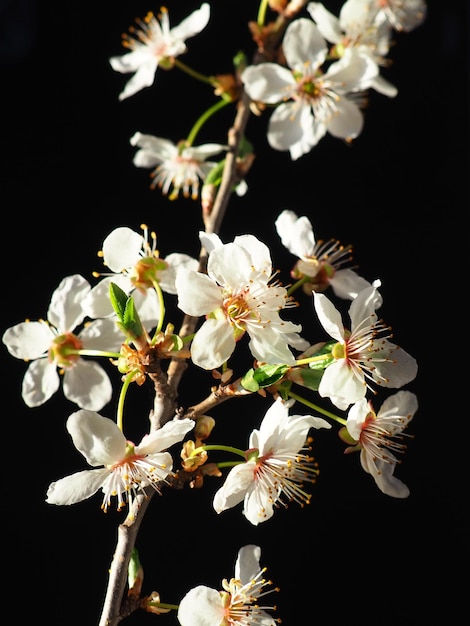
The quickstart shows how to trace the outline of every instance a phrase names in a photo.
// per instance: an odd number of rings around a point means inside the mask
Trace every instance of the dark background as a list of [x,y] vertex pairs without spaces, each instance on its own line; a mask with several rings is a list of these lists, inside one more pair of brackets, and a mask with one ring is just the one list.
[[[410,498],[398,501],[383,495],[360,468],[358,456],[343,456],[343,445],[332,432],[316,435],[314,452],[322,470],[310,507],[277,511],[272,521],[254,528],[242,516],[240,507],[217,516],[210,506],[217,483],[209,481],[201,491],[169,492],[152,500],[138,542],[146,573],[144,592],[159,590],[163,601],[176,602],[190,587],[200,583],[219,588],[221,578],[231,576],[238,547],[253,542],[262,546],[262,562],[281,591],[275,599],[284,626],[298,623],[383,625],[459,623],[466,606],[463,588],[469,555],[463,442],[467,433],[464,384],[457,373],[466,335],[465,303],[461,301],[462,253],[467,244],[463,221],[469,207],[469,86],[468,3],[458,0],[430,0],[428,20],[415,31],[398,37],[386,75],[400,92],[394,100],[372,93],[363,133],[350,147],[328,136],[310,153],[293,164],[288,155],[268,150],[265,135],[268,117],[250,119],[247,136],[256,144],[257,158],[248,178],[249,192],[245,198],[233,198],[221,231],[224,242],[249,231],[270,245],[275,266],[286,272],[294,259],[280,246],[273,220],[285,207],[310,217],[318,239],[334,237],[353,245],[360,273],[370,280],[382,279],[383,317],[393,327],[395,341],[419,360],[419,376],[407,388],[418,394],[419,410],[409,429],[413,437],[397,473],[411,488]],[[93,2],[0,0],[1,178],[3,265],[2,330],[27,318],[44,317],[52,292],[63,277],[77,271],[92,281],[91,272],[101,268],[96,254],[107,234],[117,226],[147,224],[156,231],[162,256],[177,250],[197,256],[200,215],[196,203],[184,200],[171,203],[149,187],[149,171],[133,167],[129,139],[136,130],[177,140],[185,136],[198,116],[214,101],[210,90],[177,73],[158,70],[155,85],[120,103],[117,97],[128,77],[112,71],[108,58],[123,53],[119,36],[140,16],[160,5],[119,0]],[[27,409],[19,395],[25,365],[1,350],[3,386],[3,473],[4,601],[21,621],[44,620],[50,625],[97,625],[121,513],[99,511],[99,495],[73,507],[54,507],[43,502],[50,481],[86,467],[65,430],[65,420],[74,409],[58,392],[43,408]],[[206,31],[190,40],[186,63],[207,74],[228,72],[240,44],[252,50],[245,23],[256,16],[256,2],[212,2],[212,17]],[[246,445],[247,435],[267,409],[261,398],[224,404],[212,413],[218,421],[213,441]],[[198,373],[183,381],[180,400],[186,406],[195,402],[212,382],[207,374]],[[204,128],[198,140],[223,142],[233,112],[227,109]],[[151,396],[145,390],[129,394],[129,412],[136,416],[132,427],[141,433]],[[170,0],[167,4],[173,26],[200,5],[194,1]],[[138,613],[124,623],[146,624],[158,618]],[[314,321],[311,303],[305,300],[305,322]],[[112,406],[101,411],[112,418]],[[160,620],[176,624],[171,615]]]

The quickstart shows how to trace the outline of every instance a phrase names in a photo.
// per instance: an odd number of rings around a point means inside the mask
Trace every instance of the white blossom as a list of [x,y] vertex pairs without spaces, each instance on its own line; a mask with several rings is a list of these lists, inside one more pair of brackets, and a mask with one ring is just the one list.
[[89,498],[101,489],[104,495],[101,508],[106,512],[111,502],[111,497],[116,496],[118,511],[124,506],[131,495],[144,491],[145,487],[150,486],[159,491],[159,483],[165,480],[172,471],[173,463],[170,453],[164,450],[183,439],[186,433],[194,427],[195,422],[189,419],[174,419],[166,423],[163,427],[144,436],[139,445],[127,440],[114,421],[91,411],[81,410],[71,414],[67,421],[67,428],[75,446],[83,455],[93,469],[80,471],[52,483],[48,488],[46,501],[51,504],[62,505],[71,505]]
[[123,35],[123,45],[130,51],[121,56],[114,56],[109,60],[113,69],[121,73],[135,73],[118,97],[122,100],[153,84],[158,66],[171,67],[175,58],[186,52],[187,48],[185,41],[203,30],[209,21],[210,13],[210,7],[209,3],[203,3],[200,8],[196,10],[175,27],[171,28],[167,9],[163,7],[157,19],[152,13],[148,13],[145,19],[138,20],[138,29],[132,29],[132,34]]
[[30,321],[23,322],[7,329],[3,335],[2,340],[11,354],[18,359],[23,359],[29,363],[24,376],[22,386],[22,396],[28,407],[36,407],[46,403],[59,388],[61,378],[65,397],[82,408],[92,410],[99,410],[111,400],[112,386],[109,377],[101,365],[92,360],[82,358],[76,351],[81,350],[92,350],[108,352],[119,352],[123,337],[112,319],[97,319],[87,322],[80,330],[76,331],[84,322],[86,316],[82,308],[82,302],[90,294],[91,286],[82,276],[76,274],[64,278],[53,293],[49,307],[46,320]]

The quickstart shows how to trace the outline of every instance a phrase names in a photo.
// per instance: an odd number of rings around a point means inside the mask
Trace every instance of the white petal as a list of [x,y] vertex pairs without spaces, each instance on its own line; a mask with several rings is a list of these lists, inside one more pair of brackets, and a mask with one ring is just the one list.
[[39,358],[44,355],[48,351],[55,336],[50,327],[45,323],[35,321],[33,322],[22,322],[11,327],[6,330],[3,335],[2,340],[10,354],[18,359],[31,360]]
[[80,359],[69,369],[65,371],[63,379],[63,389],[65,397],[76,404],[81,408],[93,411],[99,411],[112,399],[112,386],[108,375],[101,365],[91,360],[87,361]]
[[158,296],[154,289],[147,289],[144,294],[141,291],[134,289],[132,295],[137,312],[142,323],[147,330],[154,328],[157,324],[161,314],[160,303]]
[[190,590],[180,601],[177,615],[179,623],[183,626],[220,626],[224,621],[224,617],[225,607],[220,593],[214,589],[200,585]]
[[187,314],[197,317],[207,314],[215,310],[221,306],[223,302],[221,290],[207,275],[189,270],[179,272],[176,277],[175,284],[178,294],[178,306]]
[[122,332],[118,327],[115,319],[111,318],[100,319],[94,320],[87,324],[79,334],[79,339],[82,341],[84,349],[118,352],[122,343],[124,342],[124,336]]
[[114,421],[100,415],[94,411],[84,410],[79,410],[69,416],[66,426],[75,446],[85,457],[88,463],[93,466],[108,465],[112,465],[124,459],[126,449],[126,440],[123,434]]
[[274,63],[261,63],[255,66],[249,66],[242,72],[241,79],[243,81],[245,90],[251,99],[269,104],[276,104],[296,91],[297,85],[291,71],[286,68]]
[[123,270],[132,267],[139,259],[144,240],[142,235],[127,227],[118,227],[111,232],[105,239],[103,243],[103,260],[105,264],[112,272],[119,273]]
[[140,66],[149,60],[150,52],[148,48],[144,47],[140,47],[135,50],[119,56],[110,57],[109,62],[113,70],[123,73],[133,73],[137,71]]
[[295,365],[295,358],[291,352],[283,335],[278,333],[270,326],[260,327],[262,326],[255,326],[248,329],[250,337],[249,347],[251,352],[256,359],[272,364],[283,363],[291,365]]
[[287,63],[290,68],[300,71],[304,73],[310,69],[315,70],[324,63],[328,50],[325,41],[319,30],[312,20],[305,18],[299,18],[290,23],[286,30],[283,41],[283,48]]
[[150,86],[154,83],[156,72],[158,68],[158,57],[152,55],[144,64],[140,65],[134,75],[126,84],[119,96],[119,100],[121,101],[133,95],[143,89]]
[[250,489],[245,496],[244,503],[243,513],[247,520],[255,526],[270,519],[274,513],[274,508],[273,504],[278,498],[281,491],[280,485],[275,486],[268,489],[266,485],[255,484],[254,488]]
[[300,258],[307,257],[311,255],[314,249],[315,243],[315,239],[311,222],[306,216],[297,217],[297,214],[289,210],[284,210],[278,217],[275,222],[275,227],[283,245],[294,255]]
[[76,274],[67,277],[62,280],[52,296],[47,315],[48,321],[56,327],[60,333],[73,331],[84,319],[84,313],[82,307],[82,302],[91,290],[91,287],[87,280],[80,275]]
[[211,370],[220,366],[228,360],[235,349],[236,344],[231,325],[224,319],[207,319],[198,331],[193,339],[191,346],[191,358],[193,363],[206,370]]
[[243,547],[239,550],[237,560],[235,566],[235,578],[241,580],[242,584],[247,584],[259,574],[261,567],[260,569],[261,548],[258,546],[250,544]]
[[255,462],[247,462],[234,466],[229,472],[223,485],[215,494],[213,502],[214,509],[218,513],[233,507],[242,502],[248,489],[252,487],[255,479],[254,474],[256,466]]
[[107,276],[101,279],[91,290],[82,303],[82,307],[85,315],[91,318],[101,318],[115,315],[111,302],[110,297],[110,287],[111,281],[118,286],[127,294],[132,290],[132,283],[127,275],[118,273],[111,276]]
[[366,386],[363,377],[360,378],[355,375],[344,359],[341,359],[334,362],[325,369],[318,390],[319,394],[323,397],[329,397],[334,404],[340,409],[345,410],[349,405],[359,401],[365,396],[366,390]]
[[344,328],[341,314],[324,294],[313,292],[314,298],[314,304],[317,315],[320,322],[328,334],[333,338],[342,343],[344,339]]
[[206,26],[210,17],[210,5],[207,3],[202,3],[200,8],[191,13],[189,16],[184,19],[176,26],[171,29],[171,36],[176,39],[185,40],[201,32]]
[[[389,417],[402,416],[408,416],[412,418],[418,409],[418,403],[417,396],[411,392],[402,390],[386,398],[377,414],[378,419],[384,419]],[[405,422],[403,426],[407,426]]]
[[209,256],[207,268],[208,275],[220,285],[225,286],[227,285],[237,289],[241,286],[245,286],[249,282],[252,272],[252,260],[249,252],[244,248],[234,243],[228,243],[213,250]]
[[22,398],[29,407],[36,407],[42,405],[54,395],[60,386],[60,379],[55,364],[50,362],[45,358],[37,360],[30,363],[25,373],[22,384]]
[[160,272],[159,283],[162,290],[176,296],[177,292],[175,282],[178,271],[197,271],[199,267],[199,261],[196,259],[186,254],[180,253],[172,253],[168,255],[164,259],[168,264],[168,268]]
[[363,323],[363,320],[370,317],[372,325],[376,321],[377,317],[375,314],[376,309],[382,304],[382,298],[377,288],[380,286],[380,281],[374,281],[375,283],[360,291],[350,305],[348,313],[351,319],[351,325],[352,329]]
[[156,163],[162,161],[174,159],[178,154],[178,149],[174,143],[168,139],[162,138],[147,134],[143,134],[137,131],[131,138],[130,141],[131,145],[140,147],[144,153],[152,153]]
[[361,132],[363,127],[364,121],[363,115],[358,106],[353,102],[342,96],[336,103],[336,109],[335,114],[328,118],[323,120],[329,133],[336,137],[344,139],[355,139]]
[[[373,373],[374,379],[381,384],[386,387],[398,388],[403,386],[414,380],[417,374],[418,369],[417,360],[399,346],[390,351],[387,355],[393,362],[388,361],[375,363],[375,369]],[[394,346],[387,341],[384,347],[388,345]]]
[[163,427],[144,436],[141,442],[136,448],[136,453],[147,455],[166,450],[174,444],[181,441],[184,437],[194,426],[195,422],[190,419],[174,419],[166,423]]
[[94,495],[102,486],[111,471],[103,467],[103,469],[86,470],[71,475],[52,483],[48,488],[46,502],[50,504],[63,505],[71,505],[82,501]]
[[184,158],[193,159],[197,161],[206,161],[209,157],[214,156],[228,149],[229,146],[215,143],[210,143],[197,146],[193,146],[183,149],[182,155]]
[[386,462],[378,458],[372,460],[363,450],[361,453],[361,461],[363,468],[371,474],[375,481],[377,486],[384,494],[397,498],[404,498],[408,497],[410,492],[408,487],[400,480],[393,475],[396,465],[395,463]]
[[320,32],[325,39],[331,43],[339,43],[342,38],[342,34],[339,19],[324,7],[323,3],[315,2],[309,2],[306,8],[312,18],[315,22]]
[[247,235],[236,236],[233,243],[242,248],[249,254],[251,261],[251,265],[259,272],[266,275],[267,279],[271,276],[272,270],[272,265],[271,254],[268,246],[252,235],[246,234]]
[[362,426],[366,418],[370,412],[369,404],[366,398],[364,398],[352,405],[348,412],[346,427],[349,433],[355,441],[359,441],[361,436]]
[[[357,296],[359,292],[371,286],[369,282],[359,275],[352,269],[347,268],[343,269],[337,270],[330,282],[332,288],[336,296],[343,298],[354,300]],[[377,303],[380,307],[381,301],[381,297]]]

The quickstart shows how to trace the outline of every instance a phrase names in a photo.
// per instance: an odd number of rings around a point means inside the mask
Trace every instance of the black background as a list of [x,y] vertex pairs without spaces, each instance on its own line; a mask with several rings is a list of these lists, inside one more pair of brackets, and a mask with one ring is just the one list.
[[[201,491],[167,492],[152,501],[137,542],[146,571],[144,592],[159,591],[164,602],[176,602],[195,583],[218,587],[222,578],[231,576],[238,547],[258,542],[270,576],[282,592],[275,598],[284,626],[300,623],[384,625],[458,623],[465,606],[463,583],[469,555],[463,441],[468,430],[460,351],[465,349],[466,325],[462,286],[467,282],[463,254],[468,242],[463,222],[469,207],[468,97],[469,91],[468,3],[459,0],[430,0],[428,20],[415,31],[398,37],[385,76],[399,88],[395,100],[372,93],[363,134],[349,146],[329,137],[294,164],[286,154],[269,151],[265,137],[268,117],[250,119],[247,136],[256,144],[257,159],[248,177],[249,193],[245,198],[233,198],[221,231],[224,242],[249,231],[270,245],[275,266],[286,272],[293,259],[282,247],[274,230],[274,220],[285,207],[310,217],[318,238],[337,238],[353,245],[362,276],[382,279],[383,317],[394,329],[395,341],[419,360],[419,377],[406,388],[418,394],[419,408],[409,432],[414,435],[397,473],[411,488],[410,498],[398,501],[383,495],[333,433],[318,433],[314,445],[321,472],[310,507],[279,510],[271,521],[254,528],[242,517],[240,507],[217,516],[210,506],[217,483],[209,481]],[[171,203],[149,187],[148,170],[134,168],[129,138],[136,130],[177,140],[185,136],[198,116],[215,101],[210,90],[177,73],[158,70],[156,84],[121,103],[117,97],[128,77],[111,71],[108,57],[124,53],[119,39],[137,17],[160,7],[150,3],[101,0],[97,2],[4,0],[0,1],[1,177],[3,264],[2,330],[27,318],[44,317],[52,291],[64,276],[78,272],[88,278],[100,265],[96,255],[106,235],[119,224],[138,229],[143,222],[156,231],[162,256],[177,250],[197,256],[201,222],[197,204],[185,199]],[[28,410],[19,395],[25,366],[1,348],[2,365],[4,601],[20,621],[43,620],[50,625],[97,625],[121,513],[99,511],[99,495],[73,507],[53,507],[43,501],[50,481],[86,467],[65,430],[66,417],[75,409],[58,393],[45,406]],[[256,17],[256,2],[213,1],[211,20],[205,32],[189,41],[185,62],[206,74],[227,72],[240,45],[251,51],[246,21]],[[261,398],[224,404],[212,413],[218,421],[213,440],[245,447],[248,432],[258,425],[266,406]],[[142,434],[151,396],[144,390],[130,394],[129,408],[136,437]],[[180,401],[186,406],[196,401],[213,381],[200,371],[182,382]],[[223,142],[233,111],[224,111],[203,129],[198,142]],[[167,2],[173,26],[200,5],[191,0]],[[311,303],[305,299],[304,321],[312,323],[312,340],[317,334]],[[125,622],[145,625],[158,617],[138,613]],[[169,307],[177,325],[179,312]],[[161,622],[177,623],[171,614]],[[101,412],[112,417],[111,405]]]

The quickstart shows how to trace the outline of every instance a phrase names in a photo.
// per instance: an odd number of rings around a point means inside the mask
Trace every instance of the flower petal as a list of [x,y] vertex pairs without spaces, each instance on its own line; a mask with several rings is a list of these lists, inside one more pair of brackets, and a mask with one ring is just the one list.
[[180,601],[177,616],[181,626],[220,626],[224,621],[224,615],[225,609],[222,597],[217,590],[201,585],[199,585],[189,591]]
[[2,340],[10,354],[18,359],[31,360],[44,356],[47,352],[55,336],[48,324],[37,321],[31,322],[22,322],[11,327],[6,330],[3,335]]
[[133,266],[139,260],[141,251],[144,241],[143,236],[127,227],[118,227],[111,232],[105,239],[103,243],[103,260],[105,264],[112,272],[119,273],[123,270]]
[[195,422],[189,418],[179,419],[175,418],[164,424],[160,429],[154,431],[149,434],[144,436],[142,440],[135,450],[137,454],[149,455],[166,450],[174,444],[180,442],[189,431],[194,427]]
[[93,411],[99,411],[111,400],[112,394],[112,386],[108,375],[99,363],[92,361],[87,361],[80,359],[70,369],[66,370],[63,379],[63,389],[65,397],[76,404],[81,408]]
[[225,319],[207,319],[197,332],[191,344],[191,358],[193,363],[204,369],[209,370],[215,369],[227,361],[230,357],[235,349],[236,344],[231,326]]
[[242,502],[248,489],[253,485],[255,479],[254,474],[256,467],[255,462],[246,462],[235,466],[230,470],[223,485],[215,494],[213,502],[213,506],[216,512],[220,513],[225,510],[233,507]]
[[50,504],[63,505],[71,505],[82,501],[92,496],[100,489],[110,473],[110,469],[105,468],[100,469],[86,470],[68,476],[50,484],[47,493],[46,502]]
[[123,434],[114,421],[100,415],[94,411],[84,410],[79,410],[69,416],[66,427],[71,436],[75,446],[85,457],[88,463],[93,466],[106,465],[113,465],[124,458],[126,450],[126,440]]
[[42,405],[54,395],[60,386],[60,378],[54,363],[50,363],[46,358],[42,359],[36,360],[30,363],[25,373],[22,384],[22,398],[29,407],[36,407]]
[[53,292],[47,315],[48,321],[55,326],[60,333],[71,332],[83,321],[85,316],[81,304],[90,291],[91,287],[87,280],[80,275],[76,274],[64,278],[54,292]]

